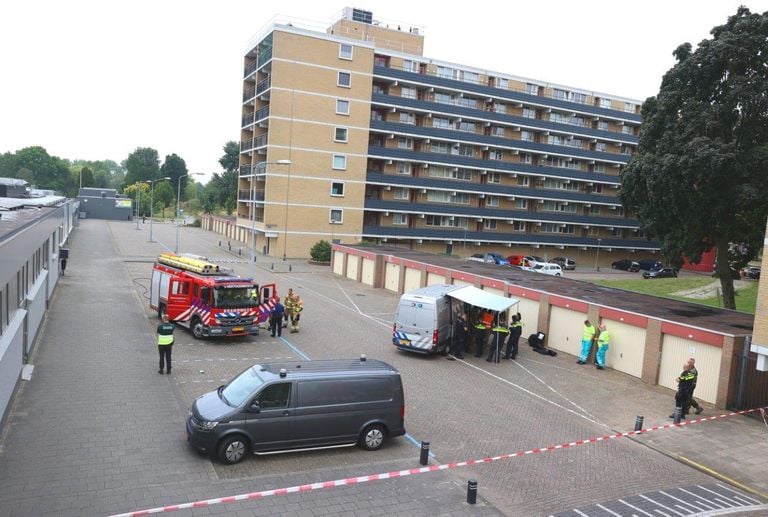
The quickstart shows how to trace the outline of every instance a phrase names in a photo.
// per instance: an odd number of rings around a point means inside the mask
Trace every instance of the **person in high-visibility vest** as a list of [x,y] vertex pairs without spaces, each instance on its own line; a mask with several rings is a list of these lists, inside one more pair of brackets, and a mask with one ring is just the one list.
[[174,342],[174,335],[175,326],[169,322],[168,314],[162,313],[162,321],[157,328],[157,341],[159,356],[159,374],[163,374],[164,366],[166,369],[166,373],[171,374],[172,365],[171,361],[172,349]]
[[610,333],[608,332],[604,323],[600,323],[599,328],[600,332],[598,336],[598,346],[596,354],[596,368],[602,370],[605,366],[605,359],[606,353],[608,349],[610,340]]
[[473,324],[474,329],[473,333],[475,350],[475,357],[481,357],[483,353],[485,343],[487,334],[486,335],[487,329],[486,325],[482,319],[484,315],[478,315],[478,318],[474,325]]
[[582,365],[585,364],[591,352],[593,342],[595,338],[596,330],[589,320],[585,320],[584,323],[581,352],[577,363]]
[[[696,375],[691,371],[692,365],[689,361],[685,362],[682,373],[675,379],[678,383],[678,389],[675,396],[676,408],[679,408],[681,417],[684,417],[689,412],[690,406],[690,401],[693,391],[694,384],[696,381]],[[675,414],[673,413],[669,418],[674,418]]]
[[506,322],[501,314],[497,316],[497,323],[491,328],[492,336],[492,340],[487,359],[487,361],[496,363],[500,362],[501,349],[510,331],[506,324]]
[[290,332],[295,333],[299,332],[299,324],[301,313],[303,309],[303,302],[298,294],[294,294],[293,297],[290,313],[290,321],[291,327]]
[[523,325],[519,318],[519,314],[514,314],[509,327],[509,336],[507,342],[504,358],[507,359],[515,360],[518,353],[518,346],[520,337],[521,337]]

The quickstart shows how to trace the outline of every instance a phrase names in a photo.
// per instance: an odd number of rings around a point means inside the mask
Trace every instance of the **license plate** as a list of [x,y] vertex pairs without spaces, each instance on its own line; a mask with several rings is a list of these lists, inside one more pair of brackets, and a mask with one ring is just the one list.
[[411,343],[411,341],[406,339],[400,339],[399,341],[400,345],[405,346],[409,346]]
[[244,331],[244,327],[242,326],[238,326],[240,327],[235,327],[231,330],[234,332],[242,332]]

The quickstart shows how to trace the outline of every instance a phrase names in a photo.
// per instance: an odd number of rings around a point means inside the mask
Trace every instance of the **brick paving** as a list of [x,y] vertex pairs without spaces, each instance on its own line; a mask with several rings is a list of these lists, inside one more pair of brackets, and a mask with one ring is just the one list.
[[[636,415],[644,414],[646,426],[664,423],[673,403],[673,393],[617,372],[580,368],[565,354],[546,359],[521,346],[520,362],[491,365],[483,360],[453,361],[398,352],[390,343],[391,322],[397,296],[332,275],[327,268],[296,262],[258,262],[255,273],[262,282],[276,281],[281,292],[292,286],[305,300],[302,332],[273,339],[268,334],[232,341],[197,341],[180,328],[174,350],[174,374],[158,376],[153,331],[157,321],[146,300],[152,258],[167,244],[173,248],[173,227],[155,224],[156,243],[146,242],[148,232],[126,223],[85,220],[73,236],[71,269],[58,286],[34,358],[34,379],[21,388],[0,446],[0,515],[102,515],[309,483],[417,467],[418,449],[408,438],[394,440],[376,454],[350,448],[249,458],[235,467],[212,463],[186,446],[183,423],[189,403],[256,361],[299,357],[297,351],[311,358],[355,357],[361,353],[387,361],[401,370],[406,391],[406,424],[410,438],[431,441],[435,462],[445,463],[529,449],[631,429]],[[730,476],[758,490],[768,491],[760,460],[768,451],[768,430],[756,419],[733,417],[715,422],[448,471],[193,510],[192,515],[544,515],[656,490],[713,483],[715,479],[672,458],[679,455]],[[197,229],[183,228],[182,250],[223,257],[228,254],[216,246],[217,236]],[[473,476],[480,484],[479,505],[465,504],[466,481]],[[229,265],[245,276],[254,274],[250,264],[234,262]]]

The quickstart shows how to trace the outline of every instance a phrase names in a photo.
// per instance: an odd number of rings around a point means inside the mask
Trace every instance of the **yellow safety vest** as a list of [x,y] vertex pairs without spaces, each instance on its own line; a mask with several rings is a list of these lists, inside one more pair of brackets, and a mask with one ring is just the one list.
[[583,334],[583,340],[587,340],[592,341],[594,338],[596,331],[595,327],[591,325],[589,326],[585,326]]

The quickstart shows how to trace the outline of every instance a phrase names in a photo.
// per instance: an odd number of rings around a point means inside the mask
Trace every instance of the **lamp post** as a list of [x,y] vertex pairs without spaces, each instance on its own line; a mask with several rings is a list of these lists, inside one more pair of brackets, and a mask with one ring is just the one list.
[[174,253],[178,254],[179,250],[179,228],[180,224],[179,220],[180,210],[180,188],[181,178],[192,175],[203,175],[203,173],[188,173],[178,177],[177,198],[177,203],[175,219],[176,217],[176,240],[175,249]]
[[[255,173],[260,167],[264,169],[263,175],[266,175],[266,165],[291,165],[291,160],[284,159],[271,162],[263,162],[257,163],[252,173],[251,182],[251,208],[252,232],[251,236],[252,252],[251,261],[256,262],[256,251],[255,210],[255,182],[257,174]],[[286,205],[286,211],[287,209],[287,203]]]
[[151,196],[150,219],[150,231],[149,242],[155,242],[153,239],[153,225],[154,191],[154,184],[159,181],[168,180],[172,179],[169,177],[158,178],[160,179],[150,180],[146,181],[151,184]]
[[140,206],[140,204],[141,188],[137,187],[137,196],[136,217],[136,230],[139,230]]
[[596,271],[600,272],[599,263],[599,257],[600,247],[602,239],[601,238],[597,238],[597,246],[596,259],[595,263]]

